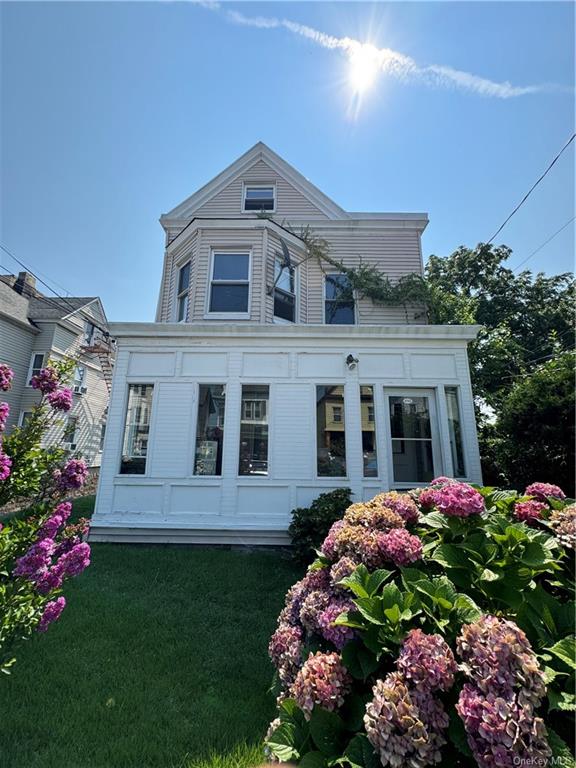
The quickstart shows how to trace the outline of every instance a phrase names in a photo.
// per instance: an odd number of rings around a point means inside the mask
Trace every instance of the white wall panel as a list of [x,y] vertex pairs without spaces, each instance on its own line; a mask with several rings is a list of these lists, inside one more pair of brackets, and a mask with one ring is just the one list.
[[272,459],[272,467],[275,478],[282,479],[292,478],[303,479],[313,477],[314,465],[315,417],[315,395],[313,387],[307,383],[280,383],[275,386],[273,408],[274,429],[273,440],[270,450]]
[[161,514],[162,508],[163,488],[162,484],[153,484],[147,483],[140,485],[131,484],[129,485],[118,485],[114,487],[112,507],[114,513],[156,513]]
[[456,369],[454,355],[432,354],[411,354],[411,373],[414,378],[428,378],[451,379],[456,377]]
[[227,375],[227,361],[228,357],[226,353],[184,352],[182,356],[182,363],[181,372],[183,376],[196,376],[203,377],[210,376],[223,378]]
[[399,354],[379,354],[363,353],[358,355],[359,359],[358,367],[359,375],[365,380],[371,377],[388,379],[391,378],[403,378],[405,375],[403,355]]
[[238,516],[255,516],[267,519],[289,518],[290,504],[290,486],[253,485],[255,486],[238,486],[238,502],[237,512]]
[[181,383],[163,382],[158,385],[152,413],[153,427],[151,434],[148,474],[152,476],[169,477],[181,477],[191,475],[191,450],[194,440],[191,427],[192,411],[195,389],[192,383]]
[[144,376],[148,377],[165,376],[173,376],[175,372],[175,353],[151,352],[132,352],[130,356],[128,371],[128,376]]
[[345,367],[345,355],[341,354],[327,354],[315,352],[313,353],[302,353],[298,354],[297,363],[298,376],[305,378],[319,378],[334,377],[339,379],[344,375]]
[[246,377],[252,377],[287,378],[289,371],[289,355],[286,353],[244,353],[242,363],[242,374]]
[[215,486],[203,486],[197,485],[193,486],[177,485],[172,484],[170,494],[170,514],[182,514],[189,513],[192,515],[198,514],[207,515],[220,515],[221,489],[219,485]]

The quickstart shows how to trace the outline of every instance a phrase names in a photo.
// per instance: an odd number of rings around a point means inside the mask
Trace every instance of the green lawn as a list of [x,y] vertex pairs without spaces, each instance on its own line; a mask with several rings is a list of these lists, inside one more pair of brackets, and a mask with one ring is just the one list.
[[[65,588],[68,605],[60,620],[46,633],[19,647],[18,660],[10,676],[0,680],[0,768],[171,768],[246,768],[262,761],[260,742],[274,711],[274,698],[267,692],[273,671],[267,658],[267,644],[286,590],[301,574],[285,555],[263,551],[233,551],[192,547],[95,544],[91,567]],[[93,498],[76,500],[74,516],[90,514]]]

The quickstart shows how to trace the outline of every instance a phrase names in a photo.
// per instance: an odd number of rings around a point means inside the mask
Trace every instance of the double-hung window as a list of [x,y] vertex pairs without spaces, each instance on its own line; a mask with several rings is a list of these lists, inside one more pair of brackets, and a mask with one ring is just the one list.
[[271,185],[247,185],[244,187],[243,212],[274,212],[275,208],[275,186]]
[[28,385],[30,385],[30,382],[33,376],[38,375],[44,366],[45,354],[44,352],[36,352],[32,354],[32,356],[29,371],[28,381]]
[[226,252],[214,251],[212,255],[212,264],[209,297],[209,314],[228,316],[249,317],[250,269],[250,252]]
[[278,320],[294,323],[296,319],[296,269],[291,265],[287,265],[282,257],[275,258],[274,307],[274,318]]
[[186,322],[188,315],[189,293],[190,271],[190,262],[188,262],[178,269],[177,307],[176,318],[178,322]]
[[353,289],[347,274],[334,273],[326,275],[325,282],[325,324],[355,324],[355,305]]
[[78,420],[76,416],[68,416],[63,435],[63,442],[69,445],[70,450],[75,450],[77,441],[77,428]]
[[148,447],[153,391],[153,384],[130,384],[128,390],[128,399],[120,470],[120,474],[144,474],[146,470],[146,460]]

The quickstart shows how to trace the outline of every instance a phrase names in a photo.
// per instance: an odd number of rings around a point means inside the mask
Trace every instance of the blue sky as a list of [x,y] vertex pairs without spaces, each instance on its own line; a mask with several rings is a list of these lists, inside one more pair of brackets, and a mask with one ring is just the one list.
[[[449,255],[460,243],[471,246],[489,238],[570,136],[574,126],[574,6],[570,3],[539,2],[349,3],[238,3],[209,8],[189,3],[20,3],[1,4],[2,24],[2,242],[22,260],[77,295],[101,295],[110,320],[151,320],[154,316],[163,256],[163,234],[157,218],[192,193],[257,141],[262,139],[343,207],[350,210],[428,211],[431,220],[423,240],[424,254]],[[510,265],[518,264],[574,215],[574,148],[573,144],[497,239],[515,249]],[[411,70],[400,57],[399,75],[381,71],[355,116],[350,108],[349,53],[341,44],[329,48],[285,25],[237,23],[230,10],[248,18],[285,19],[338,39],[349,37],[403,54],[415,62]],[[573,269],[574,229],[570,225],[525,266],[551,273]],[[454,86],[454,76],[430,75],[429,65],[449,67],[497,83],[539,87],[520,95],[482,95],[480,85]],[[12,271],[16,264],[3,253],[0,263]]]

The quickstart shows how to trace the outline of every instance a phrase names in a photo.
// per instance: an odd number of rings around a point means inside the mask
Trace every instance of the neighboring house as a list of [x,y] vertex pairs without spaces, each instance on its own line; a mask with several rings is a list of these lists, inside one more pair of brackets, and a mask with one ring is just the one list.
[[443,473],[479,483],[481,476],[466,347],[479,328],[473,326],[428,326],[421,307],[379,306],[346,292],[346,277],[321,268],[299,235],[304,227],[328,242],[331,255],[348,265],[374,264],[394,281],[407,273],[422,273],[421,235],[428,221],[425,213],[351,213],[343,210],[261,142],[160,220],[167,236],[156,323],[113,323],[110,329],[117,342],[117,357],[99,489],[91,536],[96,540],[285,543],[291,508],[306,506],[322,492],[349,485],[356,500],[369,499],[382,489],[418,487]]
[[24,272],[16,276],[0,276],[0,361],[5,362],[14,370],[13,388],[2,395],[10,406],[10,414],[7,429],[23,424],[40,397],[39,393],[30,386],[31,377],[52,359],[74,358],[77,362],[70,385],[74,393],[72,409],[56,422],[44,438],[43,445],[63,444],[72,455],[82,457],[90,467],[100,466],[112,372],[113,352],[107,336],[107,320],[100,300],[95,297],[78,297],[56,298],[44,296],[36,289],[34,277]]

